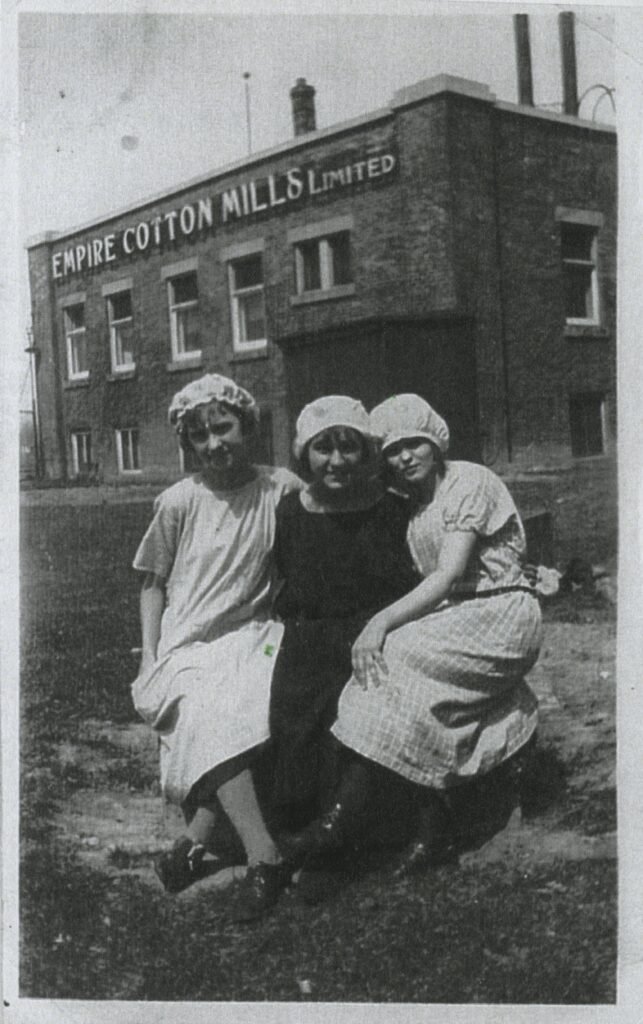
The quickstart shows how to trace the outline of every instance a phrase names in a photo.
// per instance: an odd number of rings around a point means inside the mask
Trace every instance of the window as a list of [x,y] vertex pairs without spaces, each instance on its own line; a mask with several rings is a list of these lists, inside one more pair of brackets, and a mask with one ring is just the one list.
[[310,291],[329,290],[335,287],[352,283],[350,255],[350,231],[343,231],[330,235],[298,242],[295,246],[295,268],[297,293],[302,294]]
[[133,326],[133,317],[131,295],[131,290],[123,290],[107,296],[107,306],[110,340],[111,365],[113,373],[131,371],[135,369],[132,340]]
[[597,226],[589,224],[562,221],[561,226],[561,248],[563,268],[565,315],[567,324],[598,325],[600,321],[599,312],[597,270],[596,261],[597,241]]
[[89,371],[85,319],[85,311],[84,302],[65,307],[63,313],[66,342],[68,374],[69,380],[83,380],[89,378]]
[[572,456],[581,457],[603,454],[605,446],[604,441],[605,434],[604,425],[604,398],[602,394],[592,393],[581,393],[570,396],[569,404]]
[[233,347],[238,351],[250,351],[265,347],[267,343],[262,257],[261,253],[256,253],[229,262],[229,277],[232,315]]
[[197,276],[196,272],[190,272],[168,279],[172,357],[173,361],[178,361],[201,356],[199,333],[199,318]]
[[136,473],[140,471],[139,432],[138,427],[129,427],[116,430],[116,438],[118,467],[119,473]]
[[75,477],[87,475],[91,470],[91,432],[88,430],[73,430],[70,434],[71,443],[72,465],[72,472]]

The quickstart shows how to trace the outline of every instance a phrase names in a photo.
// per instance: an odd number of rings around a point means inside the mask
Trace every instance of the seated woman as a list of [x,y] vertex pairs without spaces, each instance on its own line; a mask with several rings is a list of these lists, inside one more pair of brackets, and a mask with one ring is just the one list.
[[301,476],[308,481],[306,488],[283,497],[277,510],[275,563],[283,584],[276,602],[276,609],[286,628],[273,675],[269,726],[275,761],[275,781],[272,800],[281,828],[299,828],[329,806],[334,791],[338,745],[328,732],[336,717],[338,697],[351,671],[351,646],[364,625],[379,610],[395,601],[419,582],[406,543],[408,500],[385,491],[379,476],[375,447],[370,436],[368,415],[360,402],[346,396],[326,396],[305,407],[297,420],[294,450]]
[[269,737],[268,715],[271,674],[284,627],[270,618],[276,508],[281,496],[301,486],[294,474],[252,464],[249,450],[258,420],[258,407],[249,392],[216,373],[191,382],[174,397],[168,413],[184,451],[195,454],[200,470],[169,488],[156,499],[154,517],[136,553],[134,567],[145,574],[141,597],[143,659],[132,691],[136,709],[159,735],[162,791],[168,800],[182,806],[188,824],[185,836],[156,860],[155,868],[167,891],[176,893],[196,878],[219,810],[223,808],[243,843],[249,865],[237,906],[238,919],[251,919],[270,907],[291,877],[266,827],[256,796],[250,769],[258,749]]
[[355,835],[355,823],[377,790],[372,766],[384,767],[423,789],[433,813],[426,816],[427,832],[409,853],[408,868],[419,868],[439,858],[450,841],[443,795],[503,764],[527,744],[537,725],[537,701],[523,678],[538,656],[541,637],[540,607],[524,573],[525,534],[513,501],[501,479],[480,464],[445,460],[449,438],[447,424],[417,395],[398,395],[379,405],[371,414],[371,431],[381,438],[384,457],[395,483],[409,494],[413,509],[407,536],[414,560],[424,579],[415,589],[373,615],[352,646],[353,677],[342,692],[333,733],[354,755],[340,785],[335,807],[298,837],[298,853],[336,849]]

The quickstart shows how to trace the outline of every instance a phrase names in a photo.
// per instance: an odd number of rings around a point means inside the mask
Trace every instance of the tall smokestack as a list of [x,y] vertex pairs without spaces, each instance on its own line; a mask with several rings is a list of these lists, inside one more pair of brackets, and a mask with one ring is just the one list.
[[316,120],[314,99],[315,95],[315,90],[313,86],[307,84],[305,78],[298,78],[295,85],[290,91],[292,106],[294,132],[295,136],[305,134],[316,130]]
[[561,52],[563,95],[563,113],[577,116],[578,112],[577,72],[576,61],[574,12],[564,12],[559,14],[559,29]]
[[518,102],[523,105],[534,106],[532,72],[528,14],[515,14],[514,19],[514,28],[518,82]]

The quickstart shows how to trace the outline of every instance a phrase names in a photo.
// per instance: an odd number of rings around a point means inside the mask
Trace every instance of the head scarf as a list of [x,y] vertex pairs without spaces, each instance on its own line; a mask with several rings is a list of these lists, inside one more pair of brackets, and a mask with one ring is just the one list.
[[259,419],[259,411],[256,401],[249,392],[227,377],[217,374],[208,374],[188,384],[175,395],[169,407],[169,422],[177,431],[181,431],[183,419],[186,413],[200,406],[208,404],[212,401],[218,401],[240,412],[256,423]]
[[449,442],[449,430],[446,423],[424,399],[414,394],[393,395],[370,412],[370,432],[381,440],[383,449],[401,440],[416,437],[426,438],[436,445],[443,455],[447,453]]
[[337,427],[352,428],[366,438],[370,438],[369,417],[361,402],[346,396],[331,395],[320,398],[305,406],[297,420],[293,450],[296,458],[300,458],[305,447],[309,441],[322,431]]

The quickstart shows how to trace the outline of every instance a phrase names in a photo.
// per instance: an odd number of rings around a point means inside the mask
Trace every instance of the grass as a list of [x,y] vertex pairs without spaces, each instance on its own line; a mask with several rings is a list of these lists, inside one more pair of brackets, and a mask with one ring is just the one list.
[[[138,643],[138,579],[128,566],[151,511],[145,504],[26,509],[23,518],[22,784],[21,995],[30,997],[87,999],[518,1003],[609,1003],[615,1000],[615,863],[611,860],[555,861],[519,869],[518,862],[443,868],[417,880],[393,883],[385,864],[368,871],[326,903],[310,909],[288,892],[273,914],[251,927],[234,925],[227,916],[229,892],[209,893],[206,899],[169,899],[134,873],[111,874],[89,867],[53,825],[54,808],[77,788],[150,790],[155,781],[137,753],[120,750],[105,737],[84,742],[104,767],[94,771],[57,757],[58,746],[77,737],[86,718],[119,724],[135,721],[128,688],[137,667],[129,649]],[[613,791],[583,791],[561,805],[560,793],[568,766],[556,764],[555,751],[543,752],[539,787],[531,796],[535,816],[554,800],[556,821],[592,836],[614,827]],[[609,609],[561,603],[561,614],[609,616]]]

